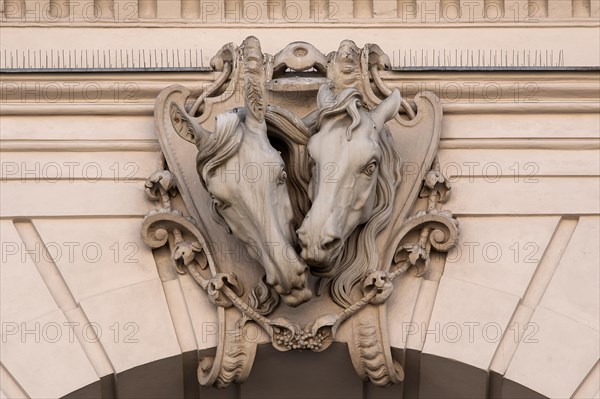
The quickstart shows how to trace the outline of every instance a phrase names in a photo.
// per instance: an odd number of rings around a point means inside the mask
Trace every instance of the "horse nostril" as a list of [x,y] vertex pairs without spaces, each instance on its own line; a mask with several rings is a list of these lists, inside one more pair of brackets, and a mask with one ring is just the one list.
[[304,230],[300,229],[299,228],[296,232],[296,234],[300,243],[303,244],[305,244],[306,234]]
[[342,242],[341,238],[331,236],[324,239],[321,244],[321,248],[328,251],[331,250],[338,248],[342,243]]

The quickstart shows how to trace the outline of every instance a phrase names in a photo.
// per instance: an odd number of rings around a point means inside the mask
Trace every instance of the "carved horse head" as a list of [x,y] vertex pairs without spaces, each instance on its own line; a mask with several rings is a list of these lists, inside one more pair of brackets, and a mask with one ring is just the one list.
[[245,91],[246,107],[229,111],[216,116],[215,132],[206,131],[199,123],[176,104],[172,104],[171,121],[180,136],[196,145],[198,152],[196,161],[197,171],[203,185],[213,199],[213,215],[225,224],[237,238],[246,244],[249,253],[264,266],[267,281],[282,297],[283,301],[293,307],[310,300],[312,294],[307,285],[307,266],[295,251],[296,241],[294,215],[286,182],[287,176],[281,155],[271,145],[268,139],[265,115],[267,108],[262,91],[264,69],[262,63],[262,54],[257,39],[250,37],[244,41]]
[[[312,200],[312,206],[301,227],[297,232],[302,248],[301,256],[311,267],[313,274],[330,277],[341,271],[336,266],[340,265],[345,269],[365,269],[365,258],[373,255],[365,252],[375,252],[374,238],[388,221],[400,171],[400,161],[385,123],[397,114],[400,106],[401,98],[397,90],[372,111],[365,109],[360,92],[353,88],[344,89],[335,97],[327,85],[322,85],[318,94],[318,110],[315,134],[311,137],[307,148],[311,159],[312,173],[309,194]],[[349,276],[350,280],[360,279],[361,270],[354,270],[355,276]],[[356,281],[347,281],[351,287]]]
[[312,293],[307,287],[307,266],[298,256],[295,250],[295,237],[292,220],[294,216],[286,182],[287,176],[281,156],[271,145],[267,137],[265,121],[258,123],[240,108],[218,115],[214,132],[208,132],[194,119],[176,105],[172,103],[171,118],[175,128],[183,138],[195,144],[199,151],[196,159],[197,171],[203,185],[213,200],[213,213],[217,220],[224,223],[239,240],[246,244],[249,253],[264,266],[268,284],[274,287],[287,305],[296,306],[310,299]]

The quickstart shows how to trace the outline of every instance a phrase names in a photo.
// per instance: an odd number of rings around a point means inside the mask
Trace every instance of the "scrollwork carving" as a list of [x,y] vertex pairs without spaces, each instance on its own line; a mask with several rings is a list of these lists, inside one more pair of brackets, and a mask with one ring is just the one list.
[[[184,216],[182,212],[171,208],[170,197],[177,195],[177,189],[173,175],[167,170],[161,170],[151,176],[146,183],[148,199],[160,201],[160,208],[150,211],[142,223],[142,237],[145,243],[152,248],[159,248],[168,244],[171,248],[173,264],[179,274],[189,274],[207,294],[212,303],[224,309],[231,308],[235,305],[230,298],[238,300],[243,293],[243,288],[233,273],[217,273],[213,264],[211,276],[206,276],[209,260],[205,249],[204,239],[193,218]],[[242,334],[237,326],[236,333],[227,332],[223,335],[224,347],[214,356],[206,356],[201,360],[198,370],[199,381],[205,385],[214,385],[222,389],[233,382],[241,383],[248,377],[256,350],[256,344],[239,338]],[[188,241],[183,237],[192,237]],[[220,319],[227,320],[223,315]]]
[[[451,189],[450,185],[439,169],[439,162],[435,159],[433,168],[426,174],[420,196],[428,199],[427,210],[420,211],[405,221],[398,234],[400,241],[394,257],[394,262],[398,263],[403,258],[403,254],[407,254],[409,263],[418,268],[417,277],[423,276],[429,265],[431,249],[441,252],[447,252],[457,244],[459,236],[458,222],[449,211],[440,209],[440,205],[447,200]],[[403,237],[410,232],[420,228],[419,238],[417,242],[404,242]]]

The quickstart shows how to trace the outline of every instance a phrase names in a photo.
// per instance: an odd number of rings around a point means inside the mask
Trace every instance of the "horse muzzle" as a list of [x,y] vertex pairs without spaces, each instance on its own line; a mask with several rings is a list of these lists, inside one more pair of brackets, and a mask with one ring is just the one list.
[[327,234],[322,237],[311,238],[301,229],[298,230],[298,235],[301,247],[300,257],[310,266],[312,274],[319,276],[328,277],[334,268],[339,262],[341,255],[343,251],[344,243],[343,239],[337,235],[333,234]]
[[301,274],[287,275],[284,282],[275,281],[271,282],[267,281],[277,292],[281,297],[284,303],[289,306],[294,307],[298,306],[308,301],[312,298],[312,292],[308,287],[308,283],[307,279],[308,275],[308,271],[306,267]]

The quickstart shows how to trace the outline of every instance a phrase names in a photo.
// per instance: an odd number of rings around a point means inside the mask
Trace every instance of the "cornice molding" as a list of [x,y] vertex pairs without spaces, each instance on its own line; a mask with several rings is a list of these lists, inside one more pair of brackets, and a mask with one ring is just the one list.
[[[399,88],[404,97],[411,98],[419,91],[426,90],[434,92],[441,100],[445,113],[467,114],[480,113],[547,113],[551,112],[594,113],[600,110],[600,95],[597,88],[600,81],[597,71],[517,71],[464,72],[448,71],[424,71],[418,72],[386,71],[381,73],[382,80],[391,88]],[[193,92],[209,87],[218,74],[214,72],[122,73],[0,74],[2,93],[0,100],[0,115],[152,115],[155,99],[160,91],[171,84],[183,84]]]
[[[76,115],[110,115],[133,116],[151,116],[153,112],[153,105],[145,103],[137,104],[91,103],[79,103],[62,102],[51,104],[23,103],[0,103],[0,115],[24,116],[29,115],[59,115],[63,116]],[[589,101],[545,103],[541,102],[523,103],[505,102],[477,103],[473,102],[455,103],[442,102],[446,114],[515,114],[538,113],[578,113],[587,114],[600,112],[600,103]]]

